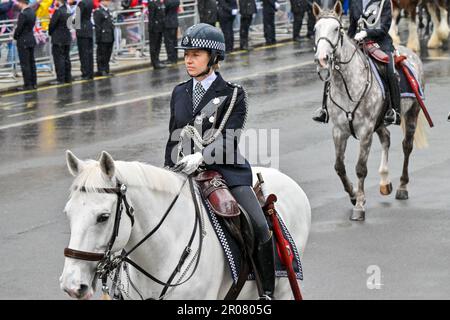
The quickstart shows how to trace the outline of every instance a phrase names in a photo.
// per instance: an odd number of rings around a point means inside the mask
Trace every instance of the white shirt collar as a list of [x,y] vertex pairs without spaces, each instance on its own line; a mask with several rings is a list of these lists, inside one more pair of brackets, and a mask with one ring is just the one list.
[[[215,72],[212,72],[210,75],[201,81],[200,82],[206,92],[215,80],[216,80],[217,76]],[[198,81],[194,78],[193,79],[193,90],[195,90],[195,86]]]

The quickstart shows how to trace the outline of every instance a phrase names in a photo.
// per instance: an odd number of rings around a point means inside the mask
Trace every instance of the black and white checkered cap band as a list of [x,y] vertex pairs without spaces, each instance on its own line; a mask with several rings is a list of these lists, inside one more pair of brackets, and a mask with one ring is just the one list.
[[203,48],[213,49],[214,50],[225,51],[225,43],[211,40],[194,38],[190,38],[192,47]]

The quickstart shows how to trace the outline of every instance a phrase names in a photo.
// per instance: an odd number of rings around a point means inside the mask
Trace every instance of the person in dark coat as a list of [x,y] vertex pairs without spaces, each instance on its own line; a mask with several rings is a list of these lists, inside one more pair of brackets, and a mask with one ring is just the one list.
[[164,39],[164,42],[167,54],[167,59],[166,64],[176,64],[178,60],[178,52],[176,48],[177,44],[177,32],[179,24],[178,21],[178,11],[180,3],[180,0],[165,0],[165,12],[164,31],[163,35]]
[[263,0],[263,24],[264,34],[266,45],[276,44],[275,16],[275,12],[279,9],[280,6],[277,1],[273,0]]
[[236,16],[238,12],[238,6],[236,0],[218,0],[218,16],[219,22],[225,38],[226,48],[226,52],[230,52],[233,51],[234,45],[234,40],[233,23]]
[[77,9],[77,13],[78,17],[77,20],[79,24],[79,28],[78,25],[76,31],[78,49],[81,68],[81,76],[83,80],[88,80],[93,79],[94,75],[94,66],[93,29],[93,25],[91,21],[91,17],[94,6],[93,0],[81,0],[78,4]]
[[72,81],[71,74],[71,66],[70,55],[71,39],[72,41],[70,30],[68,27],[68,22],[71,15],[70,10],[67,6],[65,0],[58,0],[59,8],[54,13],[51,18],[48,32],[51,37],[52,47],[52,54],[54,62],[57,80],[51,84],[60,84],[69,83]]
[[151,62],[154,69],[160,69],[166,67],[160,62],[160,58],[159,58],[163,35],[165,30],[165,22],[166,8],[164,0],[149,0],[148,5],[148,26],[149,34],[150,56]]
[[[352,38],[357,42],[370,41],[377,43],[381,50],[388,54],[390,58],[389,64],[380,65],[389,88],[390,104],[391,108],[386,113],[384,120],[385,124],[400,124],[400,94],[399,83],[395,68],[393,53],[395,49],[392,42],[392,39],[388,33],[390,28],[392,16],[392,9],[390,0],[353,0],[350,4],[350,12],[349,17],[350,23],[348,31],[348,36]],[[322,107],[316,110],[313,120],[320,122],[328,122],[328,113],[325,103]],[[367,21],[371,21],[372,24],[377,21],[378,16],[380,17],[377,23],[373,26],[368,26],[365,22],[361,30],[357,24],[361,17]]]
[[113,49],[114,39],[114,27],[112,14],[108,8],[111,2],[110,0],[102,0],[98,9],[94,11],[94,15],[95,32],[97,48],[97,65],[98,71],[96,75],[101,76],[106,76],[110,75],[110,67],[109,65]]
[[206,23],[215,26],[215,25],[217,21],[217,4],[216,0],[198,0],[198,10],[200,21],[200,23]]
[[239,0],[240,23],[240,50],[248,50],[248,44],[249,30],[252,20],[253,16],[257,11],[255,0]]
[[307,26],[307,33],[306,37],[309,39],[312,39],[314,35],[315,18],[312,11],[312,5],[310,1],[306,0],[290,0],[291,4],[291,10],[293,14],[294,21],[293,22],[293,41],[300,41],[300,33],[302,26],[305,14],[306,12],[308,17]]
[[32,90],[37,88],[37,79],[34,52],[34,48],[36,45],[36,41],[33,33],[33,29],[36,21],[36,17],[33,9],[28,6],[29,2],[28,0],[18,0],[18,6],[21,11],[18,17],[17,25],[13,37],[17,42],[17,46],[21,69],[22,70],[24,85],[22,88],[18,88],[18,90]]
[[[262,288],[264,293],[261,299],[271,299],[273,295],[275,279],[274,274],[274,251],[271,234],[266,219],[252,188],[252,171],[249,163],[240,153],[238,148],[239,132],[244,129],[248,109],[246,93],[241,86],[225,81],[217,71],[219,67],[218,62],[225,59],[225,39],[223,33],[218,29],[208,24],[200,23],[187,29],[182,39],[180,48],[185,50],[185,64],[187,72],[191,79],[176,86],[173,91],[170,104],[169,138],[166,146],[165,157],[165,166],[175,171],[181,171],[188,175],[195,173],[201,164],[206,170],[212,170],[220,173],[237,201],[249,214],[254,226],[256,242],[255,262],[261,276]],[[180,129],[190,125],[200,130],[199,135],[206,140],[210,129],[222,128],[221,133],[211,143],[205,143],[202,150],[192,147],[190,141],[179,141]],[[231,107],[228,120],[223,118]],[[236,97],[232,106],[233,94]],[[182,149],[178,149],[179,142]]]

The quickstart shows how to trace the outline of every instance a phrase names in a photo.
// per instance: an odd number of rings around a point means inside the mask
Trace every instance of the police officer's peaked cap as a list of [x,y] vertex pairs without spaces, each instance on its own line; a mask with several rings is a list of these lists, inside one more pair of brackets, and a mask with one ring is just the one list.
[[180,45],[176,48],[185,50],[192,49],[200,49],[213,50],[219,54],[222,61],[225,55],[225,41],[224,36],[221,30],[208,24],[204,23],[199,23],[188,28],[185,32],[181,40]]

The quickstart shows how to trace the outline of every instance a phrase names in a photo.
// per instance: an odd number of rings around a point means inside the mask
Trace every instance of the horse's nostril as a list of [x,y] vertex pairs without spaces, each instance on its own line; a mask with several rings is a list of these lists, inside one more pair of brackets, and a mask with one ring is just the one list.
[[79,296],[83,296],[87,291],[88,290],[88,286],[84,284],[81,284],[79,289],[78,290],[78,294]]

